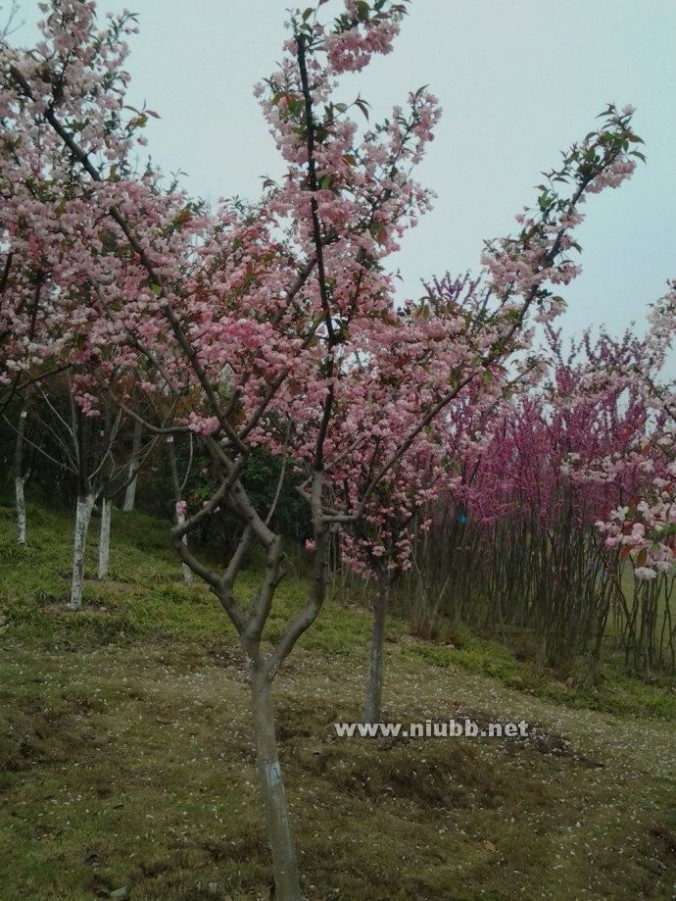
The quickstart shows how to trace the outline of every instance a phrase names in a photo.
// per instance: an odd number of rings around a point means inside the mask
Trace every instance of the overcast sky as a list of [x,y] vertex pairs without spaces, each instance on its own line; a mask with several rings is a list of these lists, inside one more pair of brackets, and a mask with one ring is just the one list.
[[[566,333],[602,323],[616,333],[633,321],[643,323],[647,304],[664,293],[666,279],[676,275],[676,0],[413,0],[394,51],[345,83],[345,101],[360,93],[372,103],[374,119],[405,98],[408,91],[427,84],[439,96],[445,113],[419,177],[439,194],[434,209],[406,239],[396,262],[404,278],[402,293],[419,296],[419,280],[449,270],[455,274],[478,269],[483,240],[515,231],[514,215],[535,198],[541,171],[558,164],[560,152],[595,127],[595,118],[609,102],[636,106],[635,129],[645,139],[648,161],[627,184],[589,199],[581,232],[584,274],[567,290]],[[163,117],[148,127],[149,149],[166,172],[184,170],[189,191],[215,201],[220,196],[257,196],[261,175],[280,175],[281,163],[251,90],[254,83],[272,72],[279,57],[288,0],[127,0],[99,0],[100,12],[128,7],[140,14],[140,33],[133,41],[128,67],[132,74],[131,101],[146,102]],[[20,0],[19,20],[26,23],[12,38],[16,44],[31,43],[38,2]]]

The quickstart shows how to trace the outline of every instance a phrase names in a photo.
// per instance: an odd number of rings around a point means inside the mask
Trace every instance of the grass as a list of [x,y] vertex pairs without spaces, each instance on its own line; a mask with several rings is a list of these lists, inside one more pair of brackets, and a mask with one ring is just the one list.
[[517,642],[506,637],[507,643],[477,635],[464,628],[454,626],[441,641],[419,641],[407,648],[405,653],[410,660],[421,660],[433,667],[444,668],[455,666],[499,680],[505,687],[516,689],[539,698],[565,704],[573,708],[594,710],[637,718],[656,717],[672,720],[676,717],[676,694],[670,684],[651,685],[624,675],[618,660],[609,658],[602,667],[597,685],[591,685],[583,678],[577,680],[571,677],[564,682],[557,679],[552,670],[535,663],[532,657],[521,653]]
[[[553,899],[666,899],[676,881],[676,821],[672,809],[674,692],[621,677],[609,664],[597,693],[558,683],[504,646],[462,631],[448,635],[444,644],[420,641],[395,620],[388,644],[384,720],[407,722],[468,716],[479,722],[526,719],[532,726],[529,740],[447,739],[337,739],[332,723],[360,719],[370,617],[361,607],[330,604],[290,658],[275,687],[280,748],[307,899]],[[260,812],[246,688],[238,646],[217,602],[202,585],[184,586],[162,523],[137,514],[115,516],[110,582],[86,582],[83,611],[64,611],[68,588],[69,519],[40,508],[29,511],[29,548],[13,545],[13,511],[0,508],[0,829],[4,850],[1,901],[88,901],[126,887],[133,901],[270,898],[270,863]],[[305,596],[302,580],[282,583],[268,633],[272,639]],[[244,597],[255,592],[255,573],[246,573],[241,588]],[[87,570],[96,571],[93,550]]]

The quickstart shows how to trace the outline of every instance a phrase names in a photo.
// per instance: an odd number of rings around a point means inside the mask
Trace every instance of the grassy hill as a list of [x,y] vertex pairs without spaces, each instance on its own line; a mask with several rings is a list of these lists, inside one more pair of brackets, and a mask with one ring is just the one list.
[[[502,647],[465,633],[442,645],[415,639],[400,620],[391,623],[383,719],[406,723],[466,716],[478,721],[528,720],[530,739],[339,739],[332,723],[360,720],[370,621],[368,613],[347,599],[329,604],[275,683],[280,746],[307,899],[324,899],[667,899],[676,891],[673,742],[676,695],[670,689],[633,682],[607,667],[601,687],[584,691],[555,682]],[[87,581],[83,611],[68,612],[70,519],[39,507],[29,511],[29,547],[15,547],[13,510],[0,507],[0,839],[4,851],[0,899],[83,901],[99,897],[187,901],[270,898],[270,865],[260,811],[246,687],[235,637],[215,599],[200,585],[184,586],[163,524],[137,513],[115,515],[110,581]],[[290,579],[280,586],[278,615],[270,629],[303,600],[304,582]],[[254,572],[244,575],[242,591],[255,591]]]

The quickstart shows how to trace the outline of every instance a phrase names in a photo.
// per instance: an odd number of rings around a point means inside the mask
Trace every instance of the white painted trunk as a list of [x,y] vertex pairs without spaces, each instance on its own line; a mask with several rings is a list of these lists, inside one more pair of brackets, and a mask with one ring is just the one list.
[[385,645],[386,623],[388,605],[389,581],[387,574],[379,574],[378,592],[374,601],[374,612],[369,659],[369,664],[365,694],[364,715],[364,722],[371,724],[379,723],[381,716],[381,708],[385,661]]
[[77,500],[73,552],[73,566],[70,603],[67,605],[68,609],[77,610],[82,607],[82,592],[83,588],[85,555],[87,536],[93,507],[96,500],[96,494],[89,494],[84,496],[79,495]]
[[139,455],[141,450],[142,428],[142,424],[137,420],[134,424],[133,442],[132,449],[132,457],[129,466],[129,481],[126,488],[123,506],[123,512],[130,512],[134,510],[137,481],[137,474],[140,467]]
[[129,462],[129,482],[127,485],[127,489],[124,494],[124,502],[122,509],[124,513],[131,513],[136,502],[136,478],[141,465],[139,458],[141,451],[141,439],[143,436],[143,427],[137,419],[134,423],[134,436],[132,440],[131,453],[131,459]]
[[104,580],[108,578],[110,547],[111,524],[112,512],[112,500],[108,498],[103,498],[101,509],[100,535],[99,546],[98,571],[98,580]]
[[27,418],[27,412],[24,408],[20,413],[14,459],[15,493],[17,516],[17,543],[22,546],[26,544],[26,522],[25,485],[28,475],[24,470],[23,449]]
[[130,464],[130,480],[126,488],[123,506],[123,512],[130,512],[134,510],[135,506],[135,500],[137,481],[137,475],[138,467],[133,460]]
[[17,543],[22,546],[26,544],[26,510],[24,486],[24,478],[18,475],[15,479],[15,497],[17,516]]
[[[185,516],[183,512],[183,501],[176,502],[175,510],[177,523],[179,526],[183,524],[185,520]],[[193,579],[193,573],[189,566],[184,562],[182,566],[184,584],[188,585],[192,583]],[[183,535],[182,542],[187,547],[187,535]]]
[[279,901],[302,901],[298,868],[277,747],[270,683],[262,672],[257,671],[253,673],[251,697],[259,781],[265,809],[268,837],[272,852],[275,888],[275,898]]

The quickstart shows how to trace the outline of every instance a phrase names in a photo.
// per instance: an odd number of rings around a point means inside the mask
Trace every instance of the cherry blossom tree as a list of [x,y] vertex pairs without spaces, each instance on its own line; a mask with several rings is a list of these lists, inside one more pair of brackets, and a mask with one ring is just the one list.
[[[7,246],[7,302],[3,303],[5,384],[16,391],[44,365],[78,367],[78,409],[95,420],[104,396],[155,435],[199,434],[211,457],[216,478],[202,507],[187,510],[171,531],[181,561],[208,584],[237,631],[246,661],[260,779],[279,898],[300,898],[299,879],[275,736],[271,683],[293,648],[321,611],[326,595],[328,546],[334,530],[350,529],[379,556],[369,529],[409,515],[424,487],[414,475],[416,457],[434,442],[434,423],[467,385],[528,344],[527,318],[552,319],[564,305],[545,285],[566,284],[575,274],[573,229],[580,220],[579,206],[588,193],[621,183],[634,168],[631,112],[608,107],[603,127],[573,148],[541,191],[537,211],[523,215],[520,235],[488,245],[484,258],[488,285],[470,322],[455,298],[438,295],[399,308],[385,261],[432,200],[413,177],[440,114],[435,96],[419,89],[382,121],[371,125],[365,100],[338,100],[341,75],[362,70],[375,54],[390,53],[406,4],[383,0],[348,0],[332,25],[321,21],[323,2],[293,15],[280,69],[256,89],[286,170],[279,184],[268,180],[259,202],[230,202],[211,212],[162,181],[151,167],[139,173],[133,162],[150,110],[128,110],[124,39],[136,26],[128,13],[98,29],[94,2],[55,0],[45,5],[44,40],[30,53],[3,46],[0,111],[7,128],[0,171],[3,246]],[[271,528],[271,510],[255,507],[241,479],[256,447],[282,457],[307,478],[301,489],[312,515],[313,571],[307,601],[270,643],[265,633],[283,571],[282,537]],[[200,558],[184,539],[224,506],[242,523],[239,545],[220,571]],[[238,593],[237,578],[252,543],[265,554],[257,595],[249,603]],[[157,399],[155,416],[135,408],[133,385]],[[563,196],[551,187],[555,180],[570,186]]]
[[[368,352],[370,372],[384,376],[389,395],[383,393],[383,384],[372,384],[361,395],[377,401],[367,412],[370,428],[364,424],[355,432],[377,436],[371,452],[356,459],[344,454],[341,463],[349,463],[342,480],[358,497],[362,485],[363,499],[345,498],[347,510],[359,509],[359,540],[347,540],[347,559],[355,568],[369,568],[377,574],[378,590],[374,603],[374,620],[364,716],[370,723],[380,718],[385,622],[390,575],[410,565],[411,538],[407,528],[417,510],[434,498],[450,469],[446,435],[430,440],[445,424],[450,408],[471,389],[473,405],[485,410],[495,406],[506,388],[505,363],[512,358],[517,374],[512,381],[521,381],[538,362],[528,354],[533,339],[533,324],[548,324],[565,310],[565,300],[552,292],[551,286],[566,285],[580,272],[571,255],[581,249],[574,237],[574,228],[584,219],[580,209],[590,193],[617,186],[632,174],[635,165],[633,145],[641,140],[630,129],[632,110],[607,107],[604,126],[564,153],[562,167],[547,173],[535,206],[516,217],[522,229],[517,236],[488,242],[482,260],[485,269],[478,281],[436,279],[420,302],[403,306],[398,315],[408,324],[408,357],[397,332],[383,331]],[[408,457],[394,452],[378,486],[376,503],[370,503],[369,475],[378,470],[377,454],[394,447],[409,434],[415,434],[415,441],[407,445]],[[393,334],[396,344],[391,347],[387,338]],[[424,422],[425,436],[416,427]],[[408,420],[402,409],[413,413]]]
[[623,360],[607,370],[607,377],[621,384],[631,382],[640,386],[653,417],[653,429],[641,446],[629,445],[625,453],[602,461],[595,476],[611,478],[615,474],[631,469],[644,474],[644,488],[598,523],[598,527],[605,536],[607,545],[620,547],[622,560],[630,555],[636,564],[634,572],[638,579],[655,579],[659,573],[672,575],[676,553],[676,455],[674,451],[676,432],[676,383],[665,379],[662,373],[676,333],[676,283],[670,283],[668,292],[651,309],[647,336],[638,359],[630,361]]
[[622,616],[620,625],[628,671],[647,678],[662,672],[673,672],[676,665],[676,633],[671,606],[674,585],[676,550],[676,456],[673,449],[676,432],[675,382],[667,376],[669,359],[676,331],[676,296],[673,283],[669,283],[667,293],[651,307],[645,339],[634,341],[634,354],[615,355],[602,369],[588,373],[591,385],[600,380],[639,392],[648,414],[645,432],[614,453],[596,460],[580,459],[573,461],[573,478],[589,484],[632,480],[634,488],[625,494],[620,503],[601,511],[597,527],[607,547],[617,552],[619,580],[629,570],[634,578],[621,594]]

